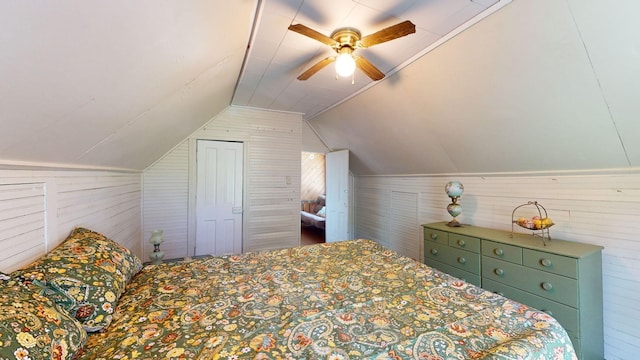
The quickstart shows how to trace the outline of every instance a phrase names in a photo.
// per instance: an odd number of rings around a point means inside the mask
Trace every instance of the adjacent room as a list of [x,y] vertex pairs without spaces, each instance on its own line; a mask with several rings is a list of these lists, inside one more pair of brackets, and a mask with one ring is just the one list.
[[[640,104],[635,97],[640,91],[640,3],[635,1],[521,0],[175,0],[107,1],[0,1],[0,309],[0,359],[220,358],[371,359],[404,358],[541,358],[631,360],[640,352],[640,310]],[[454,217],[461,226],[447,226]]]
[[305,152],[301,152],[301,188],[300,192],[301,202],[301,244],[306,245],[325,242],[326,201],[325,160],[325,155],[321,153]]

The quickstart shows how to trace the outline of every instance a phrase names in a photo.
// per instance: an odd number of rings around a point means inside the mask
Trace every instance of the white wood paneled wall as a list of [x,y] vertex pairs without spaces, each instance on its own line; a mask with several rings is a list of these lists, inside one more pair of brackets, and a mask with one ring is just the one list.
[[165,253],[165,259],[184,257],[188,255],[186,243],[188,234],[189,190],[189,140],[187,139],[180,144],[144,172],[143,179],[143,232],[144,236],[143,247],[145,261],[148,260],[148,254],[153,251],[153,246],[148,241],[152,231],[158,229],[163,230],[164,243],[160,247]]
[[420,252],[421,248],[419,243],[414,240],[420,237],[420,228],[415,226],[418,221],[418,193],[414,192],[398,191],[391,191],[391,207],[393,210],[390,214],[390,233],[394,235],[392,239],[399,241],[391,241],[390,246],[395,250],[417,260],[421,260]]
[[21,184],[0,184],[0,250],[0,270],[20,268],[28,259],[36,258],[46,252],[45,235],[45,189],[43,183],[25,183]]
[[[245,151],[243,251],[249,251],[297,246],[300,240],[300,175],[301,133],[302,115],[295,113],[277,112],[238,107],[229,107],[215,117],[204,126],[154,164],[144,171],[144,207],[143,212],[144,236],[148,238],[152,229],[164,229],[165,243],[161,247],[165,253],[165,259],[182,257],[186,255],[193,255],[195,242],[195,153],[196,139],[243,142]],[[145,243],[145,254],[151,251],[151,246]]]
[[133,172],[109,171],[52,170],[18,170],[6,169],[0,171],[0,271],[11,271],[29,263],[61,243],[75,226],[83,226],[102,233],[125,246],[140,256],[142,252],[141,241],[141,174]]
[[[419,194],[418,217],[414,224],[416,228],[425,223],[451,220],[445,206],[450,202],[444,191],[444,185],[451,180],[460,180],[466,188],[460,200],[463,212],[459,218],[463,223],[511,231],[511,212],[518,205],[535,200],[539,202],[547,209],[549,217],[556,223],[550,230],[552,237],[603,246],[604,319],[605,323],[605,355],[608,360],[619,359],[631,359],[640,352],[640,335],[637,331],[637,325],[640,321],[640,311],[637,305],[640,301],[640,174],[636,171],[605,174],[582,174],[534,175],[506,174],[485,176],[465,175],[446,176],[356,177],[355,197],[356,207],[356,235],[376,240],[395,249],[401,249],[405,255],[412,256],[412,249],[419,245],[422,253],[422,233],[412,239],[404,233],[397,234],[393,224],[403,214],[407,215],[407,221],[413,221],[411,212],[407,211],[406,202],[394,202],[398,192]],[[407,241],[419,243],[403,244]]]

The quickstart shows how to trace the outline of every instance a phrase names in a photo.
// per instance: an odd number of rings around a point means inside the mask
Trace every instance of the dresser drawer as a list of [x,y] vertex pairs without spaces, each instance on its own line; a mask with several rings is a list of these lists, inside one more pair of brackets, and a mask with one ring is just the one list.
[[500,294],[506,297],[545,312],[552,316],[569,332],[577,333],[579,328],[579,314],[577,309],[550,300],[521,290],[486,278],[482,278],[483,288],[489,291]]
[[425,242],[425,255],[424,253],[425,260],[432,259],[460,269],[464,270],[473,274],[480,274],[480,258],[479,254],[435,243],[429,243]]
[[485,256],[482,260],[482,276],[520,289],[533,294],[574,307],[578,307],[578,296],[577,281],[573,279],[511,263],[491,258]]
[[504,260],[507,261],[518,264],[522,264],[522,248],[520,247],[509,245],[491,241],[486,240],[482,240],[482,254],[486,256]]
[[480,253],[480,239],[473,237],[451,233],[450,232],[448,241],[450,246],[458,248],[476,253]]
[[427,260],[427,265],[431,266],[450,275],[463,280],[468,283],[475,285],[479,287],[481,282],[479,274],[474,274],[452,266],[443,263],[438,261],[431,260]]
[[449,233],[439,230],[428,228],[424,228],[424,236],[425,244],[428,240],[430,242],[434,242],[442,244],[448,244],[448,237]]
[[570,277],[576,279],[578,274],[577,265],[577,259],[549,253],[528,249],[524,249],[523,260],[524,265],[541,270]]

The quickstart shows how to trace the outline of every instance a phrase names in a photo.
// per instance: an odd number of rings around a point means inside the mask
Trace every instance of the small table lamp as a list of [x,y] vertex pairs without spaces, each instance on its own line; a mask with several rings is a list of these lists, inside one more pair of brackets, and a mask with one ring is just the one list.
[[154,245],[154,251],[148,255],[151,260],[152,264],[158,264],[162,263],[162,260],[164,256],[164,252],[160,250],[160,244],[163,243],[163,230],[153,230],[151,233],[151,237],[149,238],[149,242]]
[[464,186],[458,181],[449,181],[445,186],[445,191],[452,201],[447,207],[447,212],[454,218],[446,224],[451,227],[458,227],[463,226],[455,218],[462,213],[462,209],[461,205],[457,202],[460,197],[464,191]]

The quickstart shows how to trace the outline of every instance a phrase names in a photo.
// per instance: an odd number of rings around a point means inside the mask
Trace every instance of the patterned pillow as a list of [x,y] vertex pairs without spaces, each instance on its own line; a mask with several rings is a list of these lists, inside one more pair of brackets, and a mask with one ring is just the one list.
[[88,336],[78,321],[57,308],[50,300],[16,281],[5,275],[0,275],[0,359],[30,359],[34,360],[57,359],[73,359],[78,351],[84,347]]
[[98,331],[108,326],[112,320],[112,314],[127,283],[142,267],[140,259],[125,248],[99,233],[83,228],[76,228],[60,246],[27,267],[14,273],[24,282],[42,286],[42,292],[71,315],[80,320],[86,331]]
[[94,265],[110,273],[115,273],[118,282],[122,282],[123,285],[129,282],[132,277],[140,271],[142,267],[142,263],[140,259],[128,249],[103,235],[97,232],[81,227],[74,229],[64,242],[51,252],[61,257],[84,258],[94,261]]

